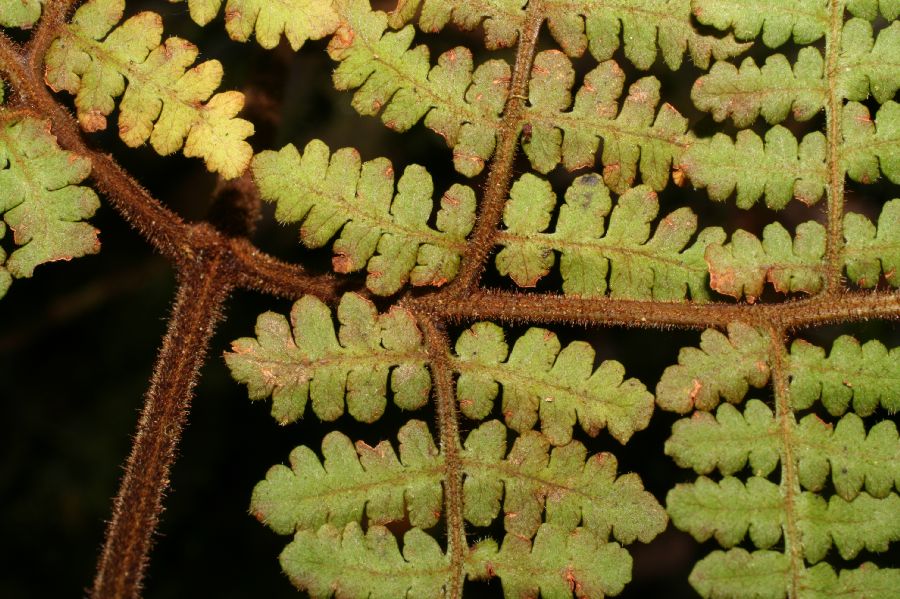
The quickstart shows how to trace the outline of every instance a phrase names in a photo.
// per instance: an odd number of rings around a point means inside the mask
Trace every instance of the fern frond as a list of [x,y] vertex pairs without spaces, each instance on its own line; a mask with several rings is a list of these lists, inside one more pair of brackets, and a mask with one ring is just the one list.
[[436,231],[427,226],[432,210],[432,179],[425,169],[417,165],[408,166],[398,183],[394,194],[394,171],[390,162],[383,158],[362,163],[358,152],[348,147],[332,153],[322,141],[312,140],[301,155],[292,144],[277,152],[265,151],[253,158],[252,170],[262,198],[277,203],[276,218],[283,223],[301,222],[300,238],[309,247],[322,247],[340,231],[334,246],[333,268],[345,274],[368,266],[367,287],[380,296],[394,294],[409,280],[413,285],[443,285],[456,276],[466,237],[474,224],[475,194],[471,188],[456,183],[442,196]]
[[531,538],[538,534],[543,520],[564,532],[584,531],[599,539],[606,540],[612,536],[624,545],[636,541],[649,542],[665,529],[667,517],[652,495],[645,490],[638,476],[632,473],[617,477],[617,460],[611,453],[596,454],[588,458],[586,447],[577,441],[552,448],[546,434],[530,431],[522,432],[506,456],[507,427],[493,419],[468,434],[461,457],[464,474],[464,511],[466,519],[475,526],[488,526],[497,516],[503,500],[504,524],[507,532],[522,538]]
[[[0,108],[0,213],[14,234],[13,241],[17,248],[9,256],[0,248],[0,298],[5,294],[14,278],[31,277],[36,266],[53,261],[66,260],[98,252],[99,248],[98,230],[83,220],[92,216],[99,205],[98,197],[91,188],[80,185],[90,174],[91,166],[88,159],[60,148],[50,130],[51,123]],[[5,234],[5,226],[0,221],[0,238]]]
[[570,532],[550,524],[543,524],[533,540],[508,533],[498,551],[494,540],[483,541],[477,545],[467,559],[466,570],[471,579],[488,579],[497,575],[502,580],[504,596],[508,599],[539,596],[548,599],[562,599],[571,597],[574,590],[577,596],[600,598],[619,594],[631,577],[631,555],[617,543],[605,543],[582,529]]
[[757,388],[764,386],[769,380],[769,341],[765,334],[740,322],[727,325],[727,335],[709,328],[701,334],[700,348],[686,347],[680,350],[677,365],[668,367],[664,372],[656,389],[657,404],[664,409],[684,413],[693,409],[710,410],[717,406],[721,397],[731,403],[740,403],[744,398],[750,385]]
[[810,44],[824,36],[828,28],[829,15],[826,3],[819,0],[798,0],[788,3],[778,0],[758,0],[751,6],[740,0],[692,0],[693,12],[700,23],[711,26],[723,31],[731,29],[738,40],[753,40],[762,33],[762,42],[770,48],[778,47],[793,38],[795,44]]
[[256,323],[256,338],[243,338],[235,341],[225,359],[235,379],[247,385],[251,399],[273,398],[272,414],[283,425],[302,417],[309,398],[314,413],[322,420],[334,420],[344,413],[345,398],[349,413],[357,420],[371,422],[379,418],[385,409],[389,378],[395,404],[404,409],[415,409],[427,402],[431,384],[420,333],[411,314],[404,309],[394,308],[384,315],[378,315],[372,303],[355,294],[345,294],[336,312],[340,325],[337,337],[329,308],[313,296],[305,296],[293,305],[290,324],[283,316],[270,312],[262,314]]
[[790,131],[779,124],[765,133],[765,142],[751,130],[740,130],[734,140],[720,132],[709,138],[694,140],[676,163],[695,187],[706,188],[710,198],[716,201],[725,200],[736,190],[736,206],[749,209],[759,198],[765,196],[767,207],[780,210],[794,197],[806,204],[814,204],[823,196],[827,177],[825,161],[826,137],[819,132],[810,133],[799,143]]
[[878,18],[879,12],[888,20],[893,20],[900,17],[900,2],[897,0],[846,0],[847,9],[854,15],[860,17],[873,21]]
[[882,273],[889,284],[895,287],[900,286],[900,278],[897,271],[900,266],[900,199],[894,199],[885,203],[878,221],[878,229],[865,217],[856,213],[848,213],[844,218],[844,258],[847,275],[855,283],[861,287],[867,288],[874,287],[878,282]]
[[[696,231],[697,218],[689,208],[682,208],[666,216],[660,223],[652,239],[650,227],[658,212],[658,198],[646,185],[631,189],[621,196],[610,214],[611,201],[608,189],[597,174],[588,174],[577,178],[566,192],[554,232],[546,232],[558,200],[549,183],[531,174],[525,174],[513,184],[504,213],[506,228],[497,235],[498,243],[503,247],[494,259],[501,275],[509,275],[520,287],[530,287],[549,272],[555,261],[553,251],[561,254],[560,265],[564,293],[587,297],[605,294],[608,286],[612,297],[671,300],[684,299],[687,294],[696,301],[709,300],[704,252],[711,244],[724,242],[725,232],[717,227],[702,230],[693,245],[686,247]],[[608,214],[609,226],[604,228],[604,219]]]
[[281,554],[279,560],[283,570],[298,588],[308,590],[310,597],[328,599],[339,589],[338,597],[366,597],[370,599],[395,599],[399,597],[415,597],[440,599],[445,596],[443,590],[450,577],[450,560],[442,551],[436,540],[418,528],[413,528],[405,534],[402,554],[392,533],[382,526],[372,525],[365,534],[358,523],[352,522],[341,529],[327,523],[316,531],[302,530],[297,532],[293,540]]
[[833,415],[841,415],[852,405],[853,412],[861,416],[869,416],[880,405],[892,413],[900,410],[900,348],[887,349],[881,342],[874,340],[861,345],[854,337],[841,336],[834,343],[827,358],[825,350],[802,340],[795,341],[791,346],[790,363],[790,392],[792,408],[796,410],[806,409],[821,398],[823,406]]
[[162,20],[155,12],[141,12],[119,25],[125,6],[124,0],[91,0],[79,8],[72,19],[51,46],[46,56],[46,81],[55,90],[65,90],[74,94],[79,121],[86,132],[106,129],[108,115],[114,110],[116,98],[120,97],[118,126],[120,138],[129,146],[136,147],[148,141],[159,154],[168,155],[182,148],[185,156],[203,158],[208,169],[228,178],[238,177],[246,168],[253,153],[245,139],[254,132],[252,123],[235,117],[243,106],[244,99],[241,93],[232,91],[213,94],[223,75],[222,65],[214,59],[188,69],[197,58],[198,49],[188,41],[173,36],[161,44]]
[[632,185],[639,171],[643,181],[657,191],[664,188],[669,178],[670,167],[693,137],[687,132],[688,121],[666,102],[657,111],[660,101],[660,83],[655,77],[645,77],[632,84],[627,97],[619,104],[618,100],[623,90],[626,75],[614,61],[606,61],[588,73],[572,102],[570,91],[574,83],[574,70],[569,59],[559,51],[544,51],[535,57],[529,89],[529,103],[524,118],[531,126],[531,136],[523,142],[523,149],[537,171],[547,173],[561,161],[568,170],[592,166],[599,143],[603,141],[602,161],[604,178],[608,186],[620,194]]
[[[847,500],[853,500],[863,488],[873,497],[884,497],[895,488],[900,489],[900,447],[896,425],[889,420],[874,424],[867,434],[863,421],[855,414],[851,413],[841,418],[834,427],[811,414],[804,417],[798,424],[792,450],[797,457],[797,474],[803,489],[820,492],[830,477],[839,496]],[[730,404],[720,404],[715,416],[706,412],[695,412],[691,418],[676,422],[665,448],[666,454],[672,456],[679,466],[693,469],[700,474],[707,474],[717,468],[725,477],[740,472],[748,463],[754,476],[767,476],[774,470],[779,461],[783,444],[778,437],[778,426],[770,409],[759,400],[749,400],[743,414]]]
[[42,6],[47,0],[0,0],[0,26],[21,28],[25,29],[30,28],[39,20],[42,12]]
[[516,341],[511,352],[505,342],[503,330],[495,324],[482,322],[472,326],[458,337],[453,367],[460,372],[457,384],[457,396],[461,411],[470,418],[480,420],[490,414],[502,384],[502,412],[508,427],[520,432],[532,429],[540,417],[541,430],[555,446],[571,441],[572,429],[577,421],[588,435],[595,436],[604,426],[620,443],[625,443],[635,431],[644,429],[648,424],[653,408],[653,397],[637,379],[624,379],[624,369],[619,362],[605,361],[593,371],[594,351],[586,342],[572,342],[563,349],[556,335],[544,329],[532,328]]
[[[340,23],[330,0],[228,0],[225,11],[225,27],[232,40],[245,42],[254,34],[261,47],[271,49],[277,46],[283,33],[294,51],[301,49],[306,41],[320,39],[334,32]],[[224,0],[187,0],[192,19],[201,26],[210,22],[218,13]],[[181,2],[185,0],[168,0],[172,2]]]
[[900,104],[890,100],[880,107],[873,122],[867,108],[860,103],[850,102],[844,105],[842,117],[843,147],[843,166],[850,178],[865,184],[875,182],[882,172],[891,183],[900,184]]
[[428,47],[421,45],[409,49],[415,33],[411,25],[397,32],[387,32],[387,14],[370,9],[368,0],[335,0],[334,4],[342,23],[329,45],[329,55],[340,63],[333,73],[334,86],[340,90],[357,89],[352,102],[354,108],[362,115],[380,115],[387,127],[404,132],[424,117],[424,125],[442,136],[453,149],[455,170],[469,177],[478,174],[493,153],[500,113],[505,105],[511,74],[509,65],[501,60],[489,60],[473,71],[472,52],[461,46],[441,54],[435,67],[430,67]]
[[[685,53],[689,51],[691,62],[706,69],[711,57],[726,59],[741,53],[749,46],[736,42],[732,36],[720,38],[699,33],[691,22],[690,0],[643,0],[619,1],[589,0],[575,3],[565,0],[544,0],[543,5],[550,32],[565,52],[572,57],[581,56],[587,48],[598,61],[608,60],[620,46],[624,45],[624,54],[638,69],[647,70],[653,65],[659,52],[670,69],[680,68]],[[421,4],[420,29],[432,32],[440,31],[450,21],[466,30],[484,25],[486,44],[491,49],[515,44],[524,23],[524,0],[401,0],[391,16],[391,26],[398,27],[412,20]]]
[[809,221],[798,225],[793,241],[787,230],[778,222],[767,225],[763,231],[762,241],[752,234],[742,230],[735,231],[729,244],[711,244],[706,250],[706,259],[709,265],[710,286],[720,293],[739,299],[745,296],[748,302],[753,303],[762,293],[765,282],[771,282],[777,292],[785,293],[794,292],[814,293],[822,289],[826,238],[824,226],[814,221]]
[[349,438],[337,431],[329,433],[322,442],[322,461],[306,446],[297,447],[290,454],[290,468],[282,465],[273,466],[262,481],[254,489],[250,508],[255,517],[279,534],[291,534],[300,530],[316,530],[326,523],[339,528],[351,522],[361,522],[364,511],[371,524],[383,524],[403,519],[408,513],[412,527],[427,528],[434,526],[442,513],[442,496],[443,458],[439,455],[425,422],[412,420],[399,430],[399,460],[389,442],[383,441],[373,448],[359,441],[354,446]]

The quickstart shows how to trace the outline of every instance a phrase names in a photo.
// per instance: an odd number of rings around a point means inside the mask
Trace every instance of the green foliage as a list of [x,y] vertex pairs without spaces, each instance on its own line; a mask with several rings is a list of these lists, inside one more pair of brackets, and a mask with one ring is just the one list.
[[47,0],[0,0],[0,25],[7,27],[29,28],[34,25],[41,16],[42,6]]
[[117,25],[122,18],[125,6],[124,0],[90,0],[77,10],[71,22],[54,42],[47,55],[46,80],[52,88],[73,93],[80,123],[87,132],[106,129],[108,116],[116,106],[115,101],[120,95],[118,126],[120,138],[129,146],[136,147],[148,141],[159,154],[168,155],[182,148],[185,156],[203,158],[209,170],[220,173],[227,178],[237,177],[246,169],[252,155],[252,147],[243,140],[254,132],[252,123],[235,117],[244,104],[243,94],[234,91],[212,94],[222,80],[223,68],[217,60],[206,61],[188,70],[200,52],[191,42],[173,36],[161,44],[162,20],[156,13],[142,12]]
[[90,173],[90,160],[59,148],[47,122],[0,108],[0,214],[4,215],[0,227],[0,237],[4,237],[6,225],[13,231],[13,243],[19,247],[8,256],[0,247],[0,298],[5,294],[14,278],[31,277],[36,266],[44,263],[69,259],[97,252],[99,248],[98,231],[82,220],[91,217],[100,204],[93,189],[79,185]]
[[900,278],[897,273],[900,262],[900,199],[894,199],[885,203],[878,221],[878,229],[864,216],[854,213],[848,213],[844,218],[845,260],[847,276],[860,287],[871,288],[877,284],[882,273],[889,284],[895,287],[900,286]]
[[302,222],[301,239],[309,247],[322,247],[340,230],[340,235],[334,245],[333,268],[342,273],[359,270],[368,264],[367,287],[378,295],[395,294],[408,280],[414,285],[442,285],[455,278],[466,237],[474,224],[475,194],[471,188],[456,183],[442,196],[436,231],[427,225],[432,209],[432,180],[425,169],[416,165],[409,166],[399,180],[394,194],[394,169],[384,157],[361,164],[359,153],[350,148],[341,149],[329,157],[329,148],[315,139],[307,145],[302,156],[291,144],[279,152],[265,151],[254,157],[252,169],[263,199],[277,202],[276,218],[283,223]]

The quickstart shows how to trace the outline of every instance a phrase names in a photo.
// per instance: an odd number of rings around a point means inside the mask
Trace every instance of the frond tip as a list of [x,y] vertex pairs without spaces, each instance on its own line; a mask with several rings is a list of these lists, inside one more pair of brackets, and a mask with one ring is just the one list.
[[72,19],[51,46],[46,57],[46,81],[55,90],[65,90],[73,94],[80,124],[87,131],[103,131],[120,95],[118,128],[120,137],[128,146],[135,147],[147,142],[161,155],[168,155],[182,148],[185,156],[203,158],[208,169],[227,178],[237,177],[247,168],[253,150],[245,139],[255,132],[252,123],[236,117],[245,102],[242,93],[230,91],[212,95],[222,79],[223,69],[220,61],[210,60],[190,68],[199,54],[197,47],[182,38],[172,37],[161,43],[163,30],[162,19],[154,12],[141,12],[118,25],[126,6],[124,0],[91,0],[79,8]]

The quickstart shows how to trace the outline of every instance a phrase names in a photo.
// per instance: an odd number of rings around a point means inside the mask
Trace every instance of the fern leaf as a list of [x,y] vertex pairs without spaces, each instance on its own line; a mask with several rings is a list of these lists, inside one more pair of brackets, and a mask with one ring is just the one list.
[[846,0],[847,8],[853,15],[873,21],[878,18],[879,12],[888,20],[892,20],[897,19],[900,14],[900,2],[897,0]]
[[596,538],[605,540],[612,535],[624,545],[636,541],[648,542],[664,530],[668,518],[651,494],[645,491],[638,476],[632,473],[617,477],[617,462],[613,454],[603,453],[587,457],[587,449],[578,440],[553,449],[546,436],[534,431],[527,431],[517,438],[510,452],[506,455],[506,427],[496,420],[485,423],[468,435],[461,458],[465,475],[463,491],[466,520],[477,526],[488,526],[498,515],[502,497],[506,531],[522,538],[532,538],[539,531],[544,513],[548,522],[563,532],[574,532],[580,526]]
[[[225,11],[225,25],[231,39],[238,41],[245,42],[255,33],[257,41],[263,48],[270,49],[276,47],[283,33],[294,51],[301,49],[306,41],[320,39],[334,32],[339,22],[330,0],[228,0]],[[192,19],[200,25],[206,25],[217,15],[224,0],[187,0]],[[185,0],[168,0],[172,2],[180,2]]]
[[773,437],[775,425],[774,417],[770,409],[762,402],[754,399],[747,402],[743,414],[731,404],[723,404],[718,407],[715,416],[707,412],[697,411],[689,418],[679,420],[673,425],[671,437],[665,443],[665,454],[674,458],[679,466],[692,469],[701,474],[707,474],[717,468],[725,476],[737,473],[749,464],[755,476],[765,476],[772,472],[779,462],[779,441]]
[[843,224],[845,241],[844,256],[846,272],[849,278],[860,287],[869,288],[876,286],[882,273],[889,284],[895,287],[900,286],[900,278],[897,271],[900,266],[900,199],[894,199],[885,203],[878,221],[877,229],[865,216],[855,213],[849,213],[845,215]]
[[302,445],[291,452],[290,468],[280,465],[272,467],[264,480],[256,485],[251,502],[251,512],[262,522],[280,534],[291,534],[299,530],[315,530],[327,523],[340,528],[351,522],[361,522],[364,510],[370,523],[382,524],[403,519],[408,511],[411,525],[425,529],[435,525],[442,510],[441,480],[443,463],[425,423],[413,420],[402,427],[398,435],[400,457],[399,461],[389,442],[383,441],[373,448],[359,441],[354,448],[349,438],[337,431],[329,433],[322,442],[322,463],[311,449]]
[[[743,52],[748,45],[737,43],[731,36],[720,38],[700,34],[692,24],[689,0],[611,2],[598,0],[590,0],[574,4],[564,0],[546,0],[543,4],[550,32],[565,52],[572,57],[581,56],[587,48],[598,61],[608,60],[620,46],[620,34],[625,56],[639,69],[648,70],[660,53],[668,66],[674,70],[680,67],[685,52],[690,52],[691,61],[705,69],[711,57],[725,59]],[[473,29],[483,24],[487,46],[493,49],[514,44],[524,24],[524,0],[481,1],[457,0],[401,0],[391,16],[391,26],[398,27],[412,20],[421,4],[420,28],[425,31],[440,31],[450,21],[465,29]]]
[[727,336],[711,328],[701,334],[700,348],[687,347],[680,350],[677,365],[668,367],[664,372],[656,389],[657,404],[664,409],[681,413],[685,413],[693,409],[711,410],[718,405],[720,396],[731,403],[738,403],[742,401],[750,385],[757,388],[764,386],[769,380],[769,342],[768,337],[750,326],[740,323],[733,323],[727,326]]
[[767,207],[780,210],[794,197],[806,204],[814,204],[823,196],[827,177],[825,162],[826,140],[820,132],[809,133],[799,144],[791,131],[777,124],[765,134],[765,142],[751,130],[740,130],[734,140],[720,132],[711,138],[694,140],[676,163],[695,187],[706,188],[711,199],[721,201],[727,198],[736,190],[736,205],[741,208],[749,208],[760,198],[765,196]]
[[477,323],[462,334],[457,341],[454,368],[461,372],[457,383],[457,396],[461,410],[468,417],[481,420],[489,414],[502,384],[502,412],[507,425],[520,432],[532,429],[540,416],[542,431],[554,445],[566,444],[571,440],[573,427],[577,421],[588,435],[595,436],[604,426],[620,443],[626,443],[633,433],[646,427],[653,409],[652,396],[637,379],[624,379],[624,368],[616,361],[606,361],[593,371],[594,351],[586,342],[572,342],[563,349],[555,334],[544,329],[532,328],[516,341],[511,352],[504,340],[503,329],[491,323]]
[[350,597],[366,597],[370,599],[394,599],[401,597],[441,598],[450,575],[450,560],[441,550],[437,542],[421,529],[413,528],[405,534],[402,554],[392,533],[382,526],[374,525],[364,533],[357,522],[351,522],[342,529],[326,524],[317,531],[300,530],[281,554],[280,561],[283,570],[297,587],[308,591],[311,598]]
[[[91,166],[89,160],[76,154],[62,150],[51,133],[49,122],[0,110],[0,213],[14,234],[13,241],[17,248],[7,257],[5,252],[0,253],[0,298],[4,295],[13,278],[31,277],[36,266],[49,262],[67,260],[99,251],[98,231],[84,220],[92,215],[99,206],[99,199],[92,189],[80,185],[90,174]],[[5,227],[0,221],[0,238],[5,232]]]
[[340,63],[332,77],[338,90],[358,89],[353,98],[353,107],[362,115],[380,115],[387,127],[404,132],[424,117],[424,125],[444,137],[454,150],[454,164],[458,172],[470,177],[479,174],[493,152],[500,113],[505,105],[511,75],[509,65],[502,60],[490,60],[473,71],[472,53],[464,47],[453,48],[439,57],[437,66],[430,68],[428,48],[422,45],[409,49],[415,33],[411,26],[396,32],[387,32],[387,16],[379,11],[372,11],[367,0],[335,0],[334,4],[342,23],[329,45],[329,55]]
[[559,51],[544,51],[535,57],[529,89],[530,106],[523,117],[531,126],[531,138],[523,143],[524,151],[537,171],[545,174],[561,162],[570,170],[592,166],[600,140],[604,142],[601,159],[604,166],[604,177],[608,186],[619,194],[632,185],[639,170],[643,181],[657,191],[664,188],[668,180],[670,167],[688,143],[687,120],[667,102],[657,111],[660,100],[660,83],[655,77],[644,77],[633,84],[619,109],[617,100],[623,91],[625,74],[615,62],[606,61],[587,74],[572,103],[570,91],[574,83],[574,70],[568,58]]
[[776,291],[783,293],[795,292],[814,293],[822,288],[826,237],[824,227],[815,221],[809,221],[799,225],[793,240],[787,230],[778,222],[767,225],[763,231],[762,242],[755,236],[743,230],[736,231],[727,245],[713,244],[708,247],[705,255],[709,266],[710,286],[720,293],[740,299],[745,295],[748,302],[752,303],[762,294],[765,281],[771,282]]
[[489,540],[479,543],[468,557],[466,567],[469,578],[478,580],[499,576],[502,582],[504,595],[507,599],[538,596],[548,599],[570,598],[574,589],[577,596],[602,598],[619,594],[630,580],[632,559],[628,552],[616,543],[605,543],[581,528],[571,533],[551,524],[543,524],[533,541],[508,533],[498,551],[495,541]]
[[892,183],[900,184],[900,103],[889,101],[881,106],[873,122],[867,108],[860,103],[852,102],[845,104],[843,110],[843,165],[849,177],[854,180],[866,184],[876,181],[882,172]]
[[756,551],[751,553],[740,547],[726,551],[714,551],[697,563],[689,578],[691,584],[703,598],[780,598],[786,597],[790,573],[790,560],[784,553],[768,550]]
[[303,416],[308,398],[319,419],[331,421],[343,414],[345,394],[348,411],[357,420],[371,422],[379,418],[385,410],[388,378],[396,405],[404,409],[417,409],[427,401],[431,385],[420,333],[411,314],[400,308],[394,308],[386,314],[378,315],[370,302],[355,294],[345,294],[338,308],[339,332],[336,337],[330,310],[320,300],[307,295],[293,305],[290,324],[283,316],[269,312],[259,316],[255,337],[236,340],[225,357],[234,379],[247,385],[251,399],[273,398],[272,414],[280,423],[286,424]]
[[[608,190],[598,175],[588,174],[577,178],[565,193],[565,203],[561,206],[555,232],[545,233],[558,200],[549,183],[531,174],[526,174],[513,184],[504,213],[506,229],[496,237],[503,247],[494,260],[501,275],[509,275],[520,287],[530,287],[549,272],[554,262],[553,250],[561,254],[560,263],[564,293],[588,297],[602,295],[607,291],[607,275],[612,296],[639,299],[683,299],[688,294],[697,301],[709,300],[706,263],[702,254],[709,244],[724,242],[725,233],[719,227],[702,230],[693,246],[686,247],[696,230],[697,218],[688,207],[676,210],[661,221],[654,236],[650,238],[650,225],[658,213],[657,195],[645,185],[634,188],[622,195],[610,216],[611,201]],[[608,229],[604,227],[604,217],[610,217]]]
[[144,11],[117,25],[123,16],[125,0],[91,0],[80,7],[48,51],[46,62],[46,81],[55,90],[65,90],[75,95],[75,103],[81,125],[87,132],[106,129],[108,115],[115,109],[115,99],[121,96],[118,125],[120,138],[129,146],[136,147],[148,141],[159,154],[168,155],[182,148],[185,156],[203,158],[208,169],[227,178],[237,177],[247,168],[253,151],[245,139],[253,133],[253,124],[235,116],[243,106],[243,94],[231,91],[212,95],[222,79],[222,64],[214,60],[204,62],[188,70],[198,56],[198,49],[188,41],[173,36],[161,44],[162,22],[158,14]]
[[855,570],[843,570],[837,575],[829,564],[821,563],[803,571],[802,584],[805,591],[804,597],[811,599],[857,598],[876,599],[889,599],[896,594],[896,590],[900,585],[900,569],[880,569],[868,561]]
[[361,163],[359,153],[349,147],[331,154],[326,144],[314,139],[305,148],[302,157],[292,144],[277,152],[265,151],[253,158],[252,170],[263,199],[277,203],[276,218],[285,223],[302,222],[300,239],[309,247],[321,247],[340,231],[334,246],[333,268],[339,272],[353,272],[368,265],[367,286],[378,295],[391,295],[409,280],[414,285],[442,285],[456,276],[466,237],[474,224],[475,194],[471,188],[456,184],[443,195],[437,219],[437,232],[426,224],[431,215],[433,186],[430,175],[418,164],[408,167],[399,181],[394,195],[394,172],[391,163],[383,158]]
[[15,27],[25,29],[31,28],[40,18],[42,10],[42,6],[47,0],[0,0],[0,26],[9,27]]
[[841,415],[852,405],[853,412],[861,416],[869,416],[880,405],[892,413],[900,409],[900,349],[896,348],[889,350],[880,342],[875,340],[862,344],[850,336],[842,336],[834,342],[829,357],[823,349],[801,340],[796,341],[791,345],[790,364],[790,395],[793,409],[800,410],[808,408],[820,398],[825,408],[833,415]]
[[774,48],[785,43],[793,37],[794,44],[810,44],[822,37],[828,29],[829,15],[825,3],[820,0],[798,0],[788,3],[777,0],[757,0],[751,10],[742,0],[692,0],[693,11],[700,23],[711,26],[723,31],[731,29],[738,40],[753,40],[762,33],[762,41],[767,47]]
[[693,484],[679,484],[668,493],[666,502],[668,512],[675,526],[689,533],[701,542],[713,536],[722,547],[729,548],[741,542],[747,533],[755,546],[764,549],[771,547],[781,538],[785,511],[784,504],[778,485],[759,477],[751,477],[746,484],[736,478],[728,477],[716,482],[702,476]]
[[853,559],[863,549],[873,552],[883,552],[887,550],[890,542],[900,540],[900,519],[896,518],[900,511],[900,496],[892,493],[878,500],[862,492],[850,502],[836,495],[827,500],[811,493],[803,493],[797,503],[796,513],[803,542],[803,549],[807,560],[814,563],[823,560],[832,543],[843,559]]

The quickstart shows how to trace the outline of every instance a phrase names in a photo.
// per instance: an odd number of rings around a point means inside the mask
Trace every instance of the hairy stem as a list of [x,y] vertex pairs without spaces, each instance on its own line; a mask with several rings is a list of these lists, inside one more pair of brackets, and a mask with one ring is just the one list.
[[797,473],[794,451],[796,420],[791,409],[787,376],[787,352],[784,341],[784,331],[773,328],[769,328],[770,342],[772,381],[775,400],[776,417],[782,442],[780,488],[784,502],[785,520],[783,533],[786,553],[789,559],[790,569],[790,578],[788,592],[789,599],[796,599],[799,595],[801,578],[804,568],[800,532],[797,524],[796,501],[800,494],[800,486]]
[[92,599],[134,598],[139,596],[150,549],[162,509],[162,497],[169,484],[169,474],[187,415],[199,369],[203,363],[213,329],[221,314],[221,307],[230,289],[226,264],[222,264],[223,255],[201,256],[194,269],[185,269],[182,273],[176,301],[155,367],[123,478],[115,500],[91,595]]
[[478,220],[461,263],[459,274],[448,288],[448,293],[464,295],[477,285],[491,250],[510,185],[527,95],[529,75],[536,50],[538,34],[545,17],[543,3],[539,0],[531,0],[528,4],[524,25],[519,40],[508,98],[499,126],[496,147],[487,177]]
[[451,575],[449,588],[446,597],[450,599],[459,599],[462,595],[464,573],[463,569],[467,546],[463,517],[463,498],[462,489],[463,469],[461,461],[458,420],[449,354],[449,342],[439,323],[427,317],[418,319],[425,339],[435,385],[436,408],[440,439],[441,453],[445,460],[446,474],[444,481],[445,505],[445,513],[448,541],[448,553],[451,559]]
[[844,191],[844,174],[840,159],[842,142],[841,111],[843,105],[838,94],[837,83],[841,45],[841,35],[844,22],[844,0],[829,0],[830,29],[826,38],[826,62],[825,69],[826,91],[826,101],[825,105],[827,150],[826,161],[828,174],[827,189],[827,227],[825,293],[836,293],[841,287],[842,268]]

